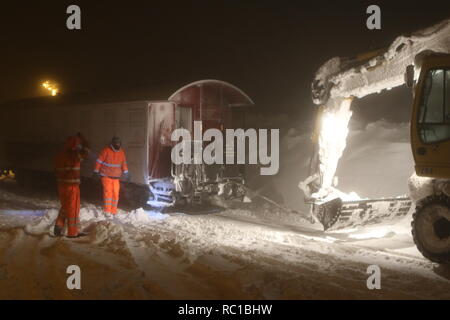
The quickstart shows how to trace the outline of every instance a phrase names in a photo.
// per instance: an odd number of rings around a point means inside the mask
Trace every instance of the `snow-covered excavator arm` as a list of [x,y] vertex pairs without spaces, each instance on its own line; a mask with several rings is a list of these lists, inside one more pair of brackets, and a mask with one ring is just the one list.
[[315,130],[317,143],[315,159],[310,175],[320,177],[320,183],[315,178],[316,192],[307,196],[315,198],[322,198],[328,195],[332,186],[339,158],[345,148],[348,129],[348,123],[351,117],[351,103],[353,98],[360,98],[405,84],[405,72],[408,66],[414,66],[416,79],[419,74],[422,58],[428,54],[450,53],[450,18],[431,27],[414,33],[408,36],[401,36],[395,39],[389,48],[375,51],[352,58],[332,58],[319,68],[312,84],[312,98],[314,103],[322,107]]
[[[398,203],[391,199],[389,203],[381,203],[377,200],[363,201],[356,208],[353,202],[361,200],[341,192],[336,188],[337,180],[335,176],[338,163],[346,146],[346,141],[348,133],[348,124],[352,114],[350,107],[353,99],[360,98],[405,84],[405,72],[409,70],[407,74],[417,80],[420,73],[421,61],[425,56],[433,54],[450,54],[450,18],[431,27],[414,33],[408,36],[400,36],[387,48],[371,52],[352,58],[332,58],[319,68],[312,84],[312,98],[314,103],[320,107],[317,117],[313,136],[314,140],[314,153],[312,157],[309,177],[299,184],[299,188],[305,193],[307,202],[312,203],[312,212],[322,223],[327,230],[333,223],[339,224],[338,218],[349,201],[349,207],[357,209],[363,207],[363,211],[372,212],[377,205],[387,205],[394,208]],[[348,209],[348,216],[352,216],[353,209]],[[407,207],[401,207],[400,211],[407,211]],[[405,198],[404,205],[410,205]],[[374,203],[368,207],[369,201]],[[414,73],[411,72],[414,67]]]

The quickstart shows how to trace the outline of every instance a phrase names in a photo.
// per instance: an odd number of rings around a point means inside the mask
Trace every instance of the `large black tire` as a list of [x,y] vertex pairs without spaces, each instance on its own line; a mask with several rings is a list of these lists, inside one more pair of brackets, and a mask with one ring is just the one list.
[[427,259],[440,264],[446,264],[450,263],[450,198],[444,195],[433,195],[424,199],[417,204],[411,225],[413,239],[418,249]]

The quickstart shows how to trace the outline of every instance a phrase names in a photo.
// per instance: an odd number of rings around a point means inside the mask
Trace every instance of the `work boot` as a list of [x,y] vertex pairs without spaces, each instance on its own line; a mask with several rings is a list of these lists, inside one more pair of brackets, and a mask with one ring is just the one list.
[[77,238],[84,237],[88,235],[88,233],[82,232],[78,233],[77,235],[73,236],[67,236],[67,238]]
[[62,235],[62,230],[63,228],[59,226],[55,225],[54,228],[54,236],[57,236],[58,237]]

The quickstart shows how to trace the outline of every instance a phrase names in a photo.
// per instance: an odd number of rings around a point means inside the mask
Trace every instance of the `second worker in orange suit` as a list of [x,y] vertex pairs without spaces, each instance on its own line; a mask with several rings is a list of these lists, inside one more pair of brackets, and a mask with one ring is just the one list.
[[121,142],[120,138],[115,136],[111,139],[111,144],[103,149],[100,153],[96,162],[94,172],[94,176],[100,176],[101,178],[103,189],[104,213],[108,216],[117,214],[117,209],[119,200],[120,182],[121,177],[124,176],[125,179],[129,180],[130,178],[127,165],[125,152],[121,146]]

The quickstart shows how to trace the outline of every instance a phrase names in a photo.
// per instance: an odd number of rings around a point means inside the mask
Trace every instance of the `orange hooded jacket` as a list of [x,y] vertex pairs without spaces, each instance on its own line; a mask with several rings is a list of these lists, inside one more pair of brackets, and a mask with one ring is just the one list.
[[128,168],[125,153],[122,148],[115,150],[112,146],[108,146],[103,149],[100,153],[98,158],[96,162],[94,172],[98,173],[102,176],[113,178],[120,178],[123,173],[128,173]]
[[[80,184],[80,171],[81,161],[88,155],[88,149],[84,146],[88,143],[81,138],[76,136],[72,136],[67,139],[64,146],[63,150],[58,153],[55,159],[55,170],[58,182],[64,184]],[[83,148],[79,150],[76,148],[83,143]]]

